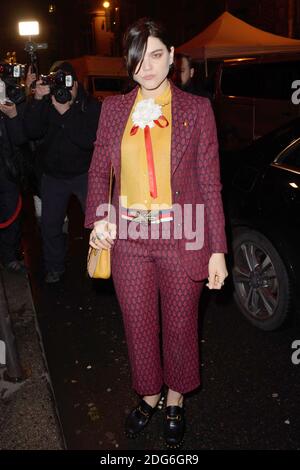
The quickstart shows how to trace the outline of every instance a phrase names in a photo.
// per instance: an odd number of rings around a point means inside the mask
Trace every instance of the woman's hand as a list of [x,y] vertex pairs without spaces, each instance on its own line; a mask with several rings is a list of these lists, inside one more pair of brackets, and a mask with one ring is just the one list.
[[224,281],[228,274],[225,261],[225,257],[223,253],[213,253],[210,258],[208,268],[209,274],[207,286],[210,289],[220,289],[224,285]]
[[94,228],[90,235],[90,246],[96,249],[111,249],[113,245],[116,238],[116,224],[111,223],[106,221],[107,220],[103,220],[98,222],[94,223]]

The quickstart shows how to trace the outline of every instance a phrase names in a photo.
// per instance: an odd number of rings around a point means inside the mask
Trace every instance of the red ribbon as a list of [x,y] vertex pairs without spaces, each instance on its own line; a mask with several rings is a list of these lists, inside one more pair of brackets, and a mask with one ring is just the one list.
[[[156,179],[154,162],[152,144],[150,128],[147,124],[144,129],[144,135],[146,152],[148,169],[148,176],[149,182],[150,194],[153,199],[157,198],[157,186]],[[169,124],[168,120],[164,116],[160,116],[157,120],[153,122],[161,128],[166,128]],[[140,127],[136,125],[132,127],[130,134],[132,136],[136,134],[139,128]]]
[[149,182],[150,194],[153,199],[157,198],[157,187],[155,171],[153,153],[150,129],[148,125],[144,128],[144,134],[146,151],[148,167],[148,176]]
[[2,229],[6,228],[14,222],[18,216],[20,212],[22,205],[22,199],[20,195],[19,196],[17,206],[15,211],[13,214],[9,219],[2,223],[0,223],[0,229]]

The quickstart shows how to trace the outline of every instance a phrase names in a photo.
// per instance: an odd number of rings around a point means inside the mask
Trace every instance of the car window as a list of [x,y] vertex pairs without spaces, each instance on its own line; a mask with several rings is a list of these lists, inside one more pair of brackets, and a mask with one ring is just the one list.
[[221,90],[224,95],[229,95],[245,97],[252,97],[266,99],[290,100],[293,92],[292,87],[293,81],[300,80],[300,62],[296,61],[286,62],[268,63],[254,63],[247,65],[226,67],[223,69],[221,81]]
[[88,79],[88,93],[92,95],[94,91],[93,88],[93,82],[92,77],[89,76]]
[[256,97],[266,99],[291,100],[291,96],[293,92],[292,87],[293,80],[300,80],[300,62],[287,62],[256,64],[253,66],[255,75],[257,76],[258,84],[256,92]]
[[298,168],[300,169],[300,142],[296,142],[298,143],[294,145],[283,154],[280,159],[280,163],[291,167]]
[[120,92],[123,90],[124,84],[124,80],[120,78],[105,78],[95,77],[93,78],[94,84],[94,89],[96,92],[99,91],[103,91]]
[[256,93],[256,78],[253,72],[253,66],[231,66],[223,68],[221,79],[221,90],[224,95],[238,96],[245,97],[254,97]]

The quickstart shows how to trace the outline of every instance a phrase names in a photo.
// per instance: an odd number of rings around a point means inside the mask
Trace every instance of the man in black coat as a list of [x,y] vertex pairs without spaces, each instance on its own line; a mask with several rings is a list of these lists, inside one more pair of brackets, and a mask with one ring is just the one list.
[[70,197],[73,193],[79,200],[84,212],[87,192],[87,181],[89,167],[92,155],[101,106],[95,98],[88,96],[77,80],[76,74],[71,64],[63,62],[56,68],[72,76],[73,84],[68,101],[60,103],[50,91],[50,87],[43,84],[42,80],[37,81],[34,97],[27,105],[25,112],[25,128],[29,138],[35,140],[42,140],[37,152],[42,174],[41,178],[40,191],[42,202],[42,208],[41,227],[43,243],[43,250],[46,273],[46,282],[51,283],[59,281],[65,269],[64,263],[65,253],[65,238],[62,229]]
[[24,264],[19,260],[21,235],[20,224],[20,218],[17,212],[20,194],[19,184],[22,176],[21,171],[21,167],[22,155],[19,146],[25,143],[26,139],[23,131],[22,118],[22,109],[23,103],[17,106],[10,102],[0,104],[0,259],[5,268],[12,271],[19,272],[25,272]]

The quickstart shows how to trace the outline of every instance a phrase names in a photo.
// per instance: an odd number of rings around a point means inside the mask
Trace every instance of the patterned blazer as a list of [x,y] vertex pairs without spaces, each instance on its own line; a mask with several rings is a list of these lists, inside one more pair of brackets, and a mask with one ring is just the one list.
[[[224,217],[221,196],[221,188],[219,168],[218,143],[214,116],[209,99],[183,92],[171,83],[172,91],[172,131],[171,154],[171,178],[172,202],[180,205],[191,204],[194,209],[198,203],[204,205],[204,242],[202,248],[190,251],[186,249],[186,238],[176,240],[177,251],[182,265],[190,277],[195,280],[200,280],[208,277],[208,261],[212,253],[226,253],[227,249],[224,225]],[[96,216],[98,206],[108,202],[110,166],[113,165],[115,180],[113,196],[113,203],[117,208],[120,189],[121,155],[121,144],[123,133],[138,91],[137,87],[125,95],[112,96],[105,99],[102,108],[93,157],[89,172],[89,180],[85,225],[88,229],[93,227],[93,223],[102,218]],[[196,210],[192,211],[193,228],[196,226]]]

